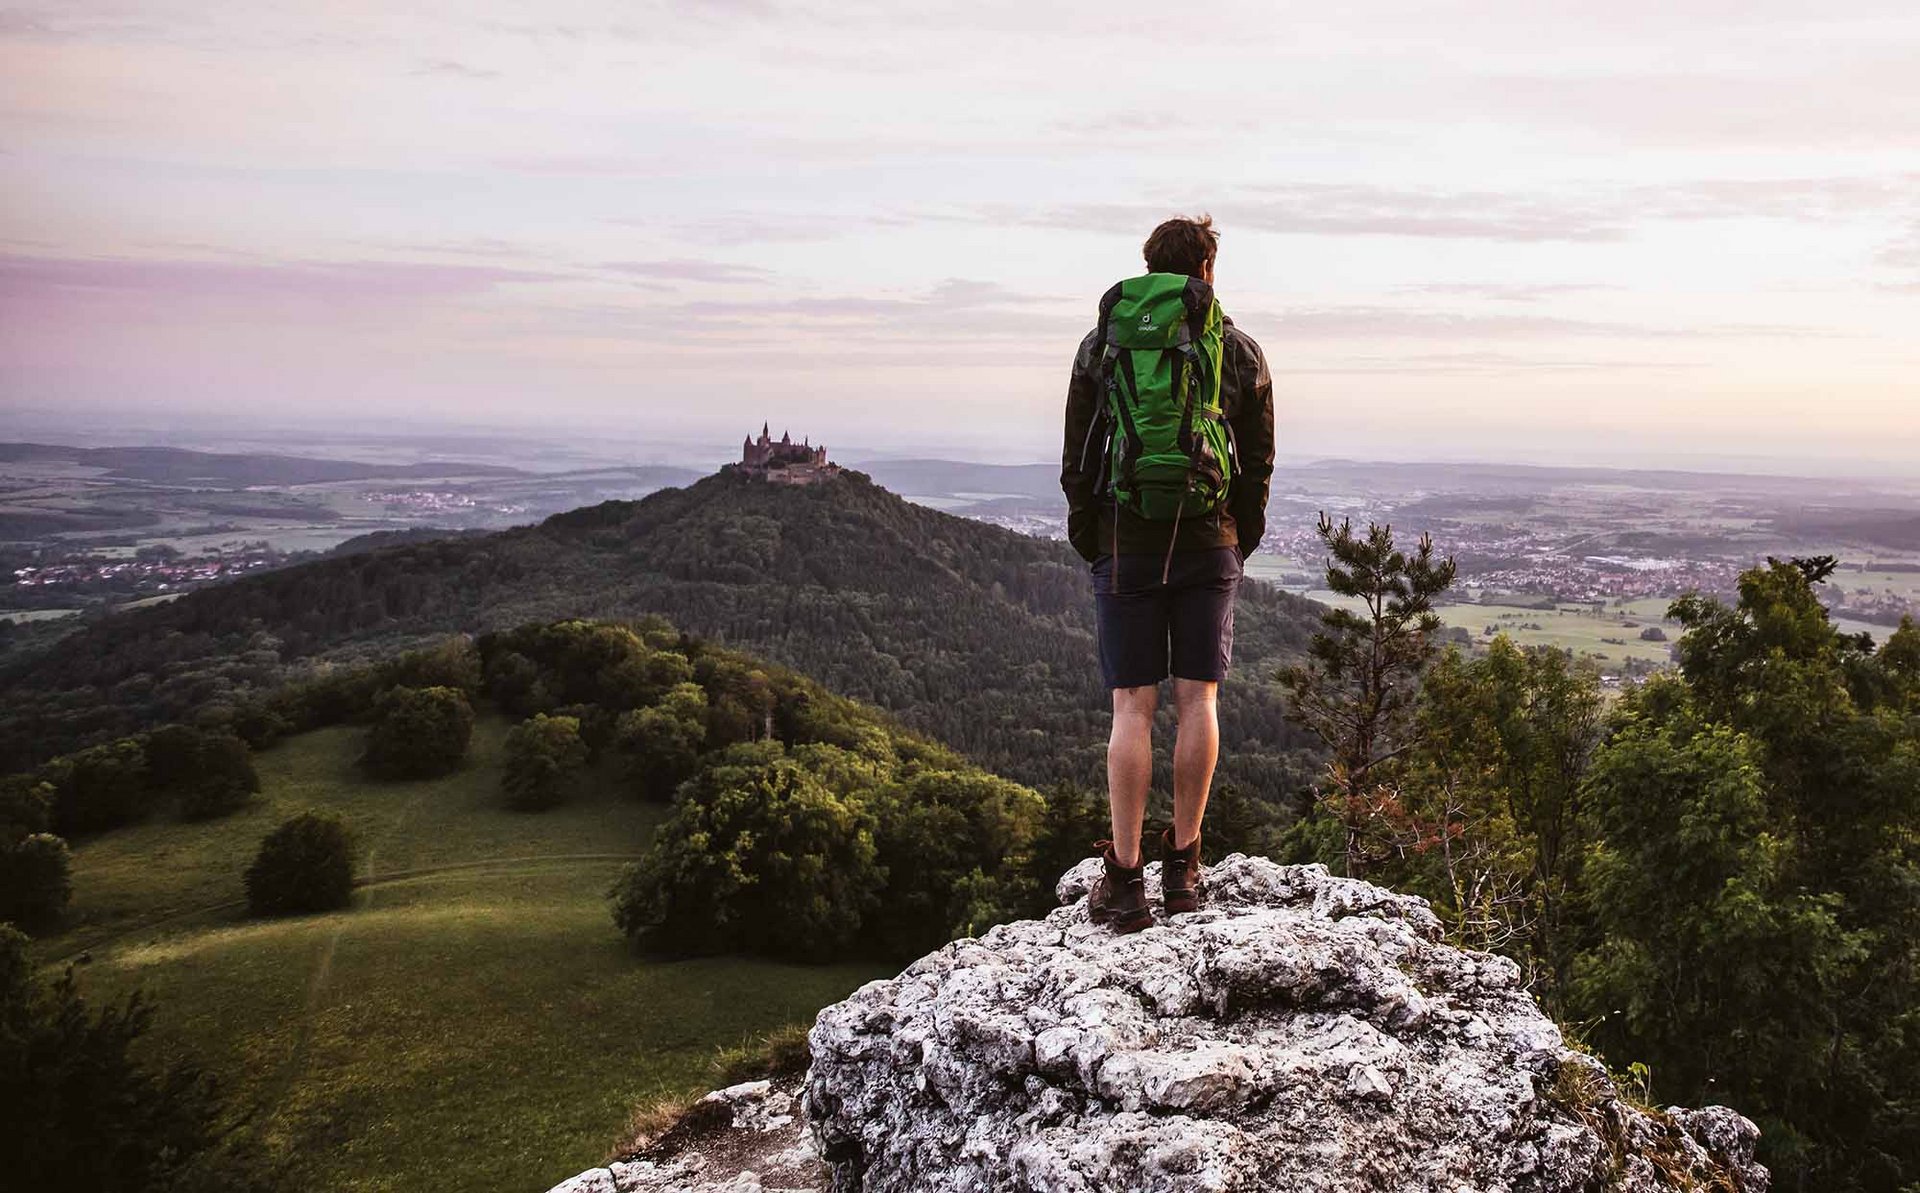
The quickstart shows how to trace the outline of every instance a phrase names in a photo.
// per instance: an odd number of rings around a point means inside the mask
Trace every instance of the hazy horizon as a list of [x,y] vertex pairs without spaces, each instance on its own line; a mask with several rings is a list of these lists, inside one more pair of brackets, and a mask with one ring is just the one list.
[[[401,424],[348,427],[337,423],[224,425],[181,420],[149,424],[14,417],[15,412],[0,412],[0,442],[30,442],[83,448],[151,446],[220,453],[259,453],[337,459],[407,461],[447,460],[517,465],[535,471],[626,465],[668,465],[710,470],[738,458],[739,436],[665,437],[600,433],[589,439],[560,428],[535,429],[503,424]],[[1920,460],[1908,461],[1908,467],[1864,468],[1850,462],[1823,469],[1818,463],[1781,457],[1692,454],[1652,455],[1629,463],[1602,457],[1553,459],[1469,453],[1406,455],[1300,451],[1281,443],[1276,455],[1283,482],[1287,469],[1320,464],[1542,468],[1765,476],[1783,479],[1838,479],[1906,485],[1920,480]],[[923,458],[975,464],[1058,467],[1057,456],[1023,458],[978,450],[938,452],[911,442],[855,442],[827,445],[834,460],[852,465]],[[770,422],[772,434],[812,438],[804,425]]]
[[388,428],[396,434],[524,433],[605,452],[620,444],[729,445],[762,422],[867,452],[1026,463],[1054,455],[1067,363],[1103,288],[1139,268],[1139,240],[1165,214],[1211,210],[1224,234],[1218,281],[1226,311],[1264,343],[1275,374],[1281,451],[1286,455],[1847,475],[1920,473],[1920,349],[1911,333],[1920,293],[1920,92],[1912,80],[1920,12],[1901,3],[1612,5],[1601,15],[1524,4],[1212,5],[1203,26],[1165,21],[1160,7],[947,6],[551,3],[532,18],[498,3],[405,13],[359,2],[293,12],[171,1],[13,8],[0,19],[0,439],[49,425],[177,437]]

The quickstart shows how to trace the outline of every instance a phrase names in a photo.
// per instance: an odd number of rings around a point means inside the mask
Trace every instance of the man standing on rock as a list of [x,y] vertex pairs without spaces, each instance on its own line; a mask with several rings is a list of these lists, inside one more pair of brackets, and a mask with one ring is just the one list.
[[1099,842],[1105,871],[1089,896],[1090,916],[1124,933],[1152,923],[1144,886],[1141,835],[1153,768],[1151,733],[1160,682],[1171,674],[1178,723],[1173,762],[1173,824],[1163,835],[1162,888],[1167,915],[1199,906],[1201,826],[1219,746],[1215,696],[1230,663],[1235,598],[1245,558],[1262,538],[1274,455],[1273,386],[1263,354],[1255,341],[1223,315],[1212,291],[1218,236],[1209,217],[1166,220],[1144,242],[1147,275],[1119,282],[1101,299],[1098,324],[1082,341],[1074,362],[1067,398],[1061,483],[1068,502],[1068,541],[1092,566],[1100,663],[1114,705],[1108,759],[1112,840]]

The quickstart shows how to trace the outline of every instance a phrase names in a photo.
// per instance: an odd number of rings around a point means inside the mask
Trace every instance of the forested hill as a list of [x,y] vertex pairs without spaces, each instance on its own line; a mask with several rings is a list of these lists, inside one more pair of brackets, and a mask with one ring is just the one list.
[[[557,515],[540,525],[466,539],[410,544],[295,567],[195,592],[175,602],[106,618],[0,675],[0,745],[8,771],[89,741],[167,720],[205,718],[278,681],[304,660],[363,656],[451,632],[478,632],[545,619],[663,614],[689,632],[741,645],[804,671],[841,693],[875,703],[1007,776],[1037,784],[1068,776],[1091,782],[1100,774],[1107,700],[1097,674],[1087,569],[1065,546],[910,504],[852,472],[809,486],[771,485],[728,469],[687,487]],[[1271,792],[1300,776],[1303,738],[1283,721],[1272,675],[1281,660],[1301,650],[1315,623],[1315,606],[1261,584],[1248,584],[1237,616],[1235,677],[1223,695],[1224,774]]]

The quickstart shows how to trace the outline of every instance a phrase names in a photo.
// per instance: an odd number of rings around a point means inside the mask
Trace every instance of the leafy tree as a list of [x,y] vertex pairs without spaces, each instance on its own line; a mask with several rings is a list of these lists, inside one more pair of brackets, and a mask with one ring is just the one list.
[[455,689],[470,697],[477,695],[484,687],[481,657],[472,639],[462,635],[448,637],[431,647],[401,654],[382,668],[384,682],[391,685],[418,688],[442,687]]
[[1322,615],[1323,630],[1312,637],[1307,664],[1282,670],[1281,681],[1291,697],[1289,715],[1320,737],[1332,754],[1326,803],[1343,828],[1342,855],[1347,873],[1356,876],[1383,859],[1391,847],[1376,838],[1376,824],[1390,818],[1380,786],[1387,776],[1380,771],[1412,746],[1418,677],[1433,656],[1442,621],[1432,610],[1432,601],[1452,584],[1456,569],[1452,557],[1436,558],[1431,536],[1423,535],[1411,556],[1396,547],[1391,527],[1371,523],[1364,536],[1354,534],[1349,519],[1336,527],[1323,512],[1317,530],[1329,553],[1327,585],[1335,594],[1359,600],[1366,615],[1335,606]]
[[1588,855],[1587,888],[1601,942],[1575,962],[1571,992],[1578,1012],[1598,1022],[1591,1038],[1611,1055],[1632,1055],[1647,1061],[1668,1089],[1720,1098],[1757,1116],[1776,1147],[1800,1151],[1806,1143],[1778,1109],[1821,1099],[1829,1048],[1845,1035],[1837,1006],[1863,956],[1865,939],[1844,926],[1839,896],[1808,891],[1799,881],[1795,841],[1772,820],[1760,743],[1728,726],[1700,722],[1683,693],[1658,691],[1631,699],[1614,736],[1597,760],[1588,787],[1600,836]]
[[524,627],[481,640],[489,690],[514,711],[545,711],[549,705],[592,704],[614,713],[651,704],[667,691],[692,677],[691,663],[678,652],[658,648],[664,623],[646,620],[634,627],[579,619]]
[[623,758],[630,788],[643,798],[664,802],[671,799],[678,786],[695,771],[706,735],[707,700],[704,689],[693,683],[683,683],[670,690],[655,707],[633,710],[623,713],[615,731],[617,748]]
[[278,826],[263,839],[255,858],[244,875],[249,908],[256,915],[302,914],[344,908],[351,900],[354,841],[346,823],[330,813],[302,812]]
[[29,930],[43,930],[57,923],[71,896],[71,856],[66,842],[60,837],[45,833],[35,833],[12,840],[0,839],[0,921],[9,921]]
[[1464,944],[1506,952],[1522,963],[1542,999],[1555,1010],[1581,927],[1576,896],[1588,821],[1581,792],[1602,733],[1602,698],[1594,666],[1547,647],[1522,650],[1500,634],[1479,659],[1450,651],[1426,673],[1418,714],[1417,746],[1408,756],[1397,788],[1413,831],[1386,875],[1398,886],[1430,898]]
[[144,742],[147,781],[155,789],[161,791],[177,790],[192,778],[198,766],[202,732],[192,726],[177,723],[160,727],[145,735]]
[[255,702],[247,702],[233,709],[227,719],[227,727],[253,750],[266,748],[293,731],[294,727],[284,714]]
[[878,862],[887,876],[883,900],[867,918],[867,927],[886,955],[910,959],[946,941],[1021,914],[1035,899],[1027,887],[1028,855],[1045,808],[1036,792],[982,772],[926,771],[881,787],[871,799]]
[[[1623,705],[1627,723],[1596,759],[1593,784],[1596,812],[1628,800],[1638,806],[1600,834],[1587,896],[1598,918],[1612,914],[1607,901],[1679,866],[1680,935],[1675,952],[1637,939],[1621,918],[1617,951],[1591,953],[1575,983],[1590,1008],[1645,1008],[1619,1019],[1611,1046],[1668,1069],[1680,1100],[1719,1096],[1763,1123],[1762,1156],[1784,1184],[1832,1190],[1891,1190],[1920,1180],[1920,1105],[1906,1091],[1920,1089],[1920,967],[1920,727],[1910,702],[1899,631],[1882,647],[1834,629],[1815,590],[1834,564],[1824,558],[1768,562],[1741,575],[1734,605],[1695,595],[1676,601],[1670,611],[1686,628],[1676,648],[1678,680],[1648,684]],[[1673,857],[1673,834],[1696,847],[1688,858]]]
[[515,650],[503,649],[493,654],[486,664],[486,681],[488,694],[503,708],[514,715],[530,715],[551,707],[552,698],[541,683],[540,668],[533,660]]
[[775,695],[768,673],[748,661],[709,652],[694,667],[695,680],[707,692],[708,704],[706,740],[710,749],[772,736],[772,724]]
[[1279,828],[1274,807],[1250,793],[1238,783],[1227,781],[1215,784],[1208,801],[1203,829],[1206,854],[1210,857],[1221,857],[1234,852],[1263,856],[1271,856],[1279,847]]
[[1033,891],[1032,914],[1042,914],[1054,905],[1054,887],[1060,876],[1084,859],[1096,855],[1092,843],[1111,835],[1108,803],[1105,795],[1075,783],[1062,781],[1044,791],[1042,812],[1036,828],[1030,855],[1029,884]]
[[231,732],[208,732],[178,724],[163,727],[147,735],[145,743],[149,782],[156,792],[177,798],[181,815],[188,819],[210,819],[238,809],[261,787],[247,744]]
[[64,836],[72,837],[101,832],[131,822],[146,810],[147,781],[145,752],[137,739],[124,739],[78,752],[61,759],[47,769],[54,791],[54,827]]
[[48,984],[35,980],[22,933],[0,924],[0,1123],[0,1168],[11,1188],[57,1191],[190,1189],[196,1160],[215,1148],[222,1105],[211,1078],[189,1063],[155,1067],[135,1059],[134,1047],[150,1026],[152,1007],[139,991],[95,1011],[80,997],[71,968]]
[[11,839],[49,829],[52,824],[53,805],[56,793],[52,784],[33,772],[0,777],[0,837]]
[[541,811],[563,802],[587,761],[587,750],[579,734],[579,721],[573,717],[538,714],[514,727],[506,738],[502,785],[508,806],[523,811]]
[[376,719],[369,733],[364,763],[371,773],[389,779],[430,778],[453,772],[463,763],[471,737],[474,714],[464,694],[450,687],[411,688],[396,687],[382,693],[375,703]]
[[863,918],[876,903],[885,877],[877,865],[872,819],[860,806],[837,795],[773,741],[733,747],[684,787],[643,861],[630,866],[613,892],[615,922],[630,936],[679,952],[718,952],[738,949],[802,960],[826,960],[849,953],[858,940]]
[[235,735],[227,733],[203,734],[196,753],[198,772],[179,788],[180,812],[185,818],[197,820],[222,816],[244,806],[250,797],[259,791],[261,784],[247,744]]

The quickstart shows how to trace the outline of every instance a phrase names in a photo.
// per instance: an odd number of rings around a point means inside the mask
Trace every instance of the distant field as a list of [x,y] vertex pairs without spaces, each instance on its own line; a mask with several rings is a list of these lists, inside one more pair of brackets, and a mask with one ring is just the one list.
[[0,620],[9,620],[24,624],[34,622],[54,620],[75,616],[84,611],[79,609],[36,609],[32,610],[0,610]]
[[[1630,658],[1666,661],[1670,642],[1682,632],[1678,624],[1664,619],[1667,600],[1645,599],[1618,606],[1609,605],[1597,616],[1585,605],[1562,605],[1553,610],[1534,610],[1501,605],[1447,604],[1436,608],[1446,626],[1466,629],[1478,643],[1489,640],[1484,628],[1492,626],[1496,633],[1506,633],[1519,647],[1550,646],[1595,658],[1603,666]],[[1300,592],[1309,599],[1359,610],[1364,607],[1358,599],[1342,597],[1322,588]],[[1639,636],[1647,626],[1660,626],[1668,636],[1668,642],[1642,641]]]
[[[101,997],[142,985],[159,1005],[152,1046],[201,1057],[247,1102],[262,1106],[266,1143],[292,1163],[297,1188],[313,1190],[538,1190],[600,1160],[638,1101],[708,1087],[712,1052],[784,1023],[799,1022],[882,971],[872,966],[802,967],[732,957],[668,963],[634,957],[613,928],[603,896],[626,857],[642,849],[660,811],[626,801],[602,778],[566,807],[538,816],[498,808],[498,764],[506,723],[490,716],[476,727],[473,763],[450,779],[404,784],[367,783],[354,770],[361,732],[334,728],[298,737],[259,757],[265,796],[244,812],[208,825],[152,824],[119,831],[75,849],[73,926],[39,946],[50,962],[92,952],[81,972],[87,993]],[[361,835],[366,883],[343,913],[265,922],[243,916],[241,876],[261,835],[286,815],[308,806],[343,814]]]

